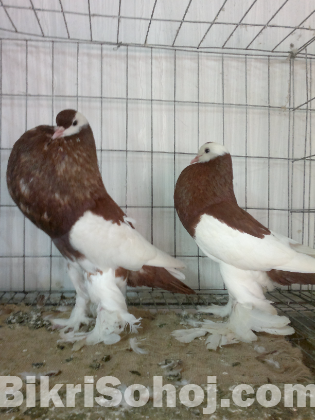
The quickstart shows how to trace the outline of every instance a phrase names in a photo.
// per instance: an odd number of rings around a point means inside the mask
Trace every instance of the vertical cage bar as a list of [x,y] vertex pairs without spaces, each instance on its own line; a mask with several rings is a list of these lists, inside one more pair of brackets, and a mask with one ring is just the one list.
[[224,96],[224,56],[222,53],[222,114],[223,132],[222,130],[223,138],[223,146],[225,142],[225,113]]
[[[27,131],[27,127],[28,111],[27,113],[28,107],[28,41],[25,42],[26,46],[25,52],[26,56],[25,58],[26,60],[25,85],[26,92],[25,99],[25,131]],[[26,270],[25,272],[26,266],[25,268],[26,260],[25,256],[26,254],[26,219],[24,215],[23,217],[23,292],[25,292]]]
[[[200,132],[200,54],[198,51],[197,56],[198,59],[197,64],[197,92],[197,103],[197,114],[198,112],[197,119],[197,149],[195,150],[199,150]],[[200,251],[198,245],[197,247],[197,272],[198,286],[198,290],[201,290],[200,279]]]
[[117,36],[116,41],[118,45],[119,43],[119,38],[120,26],[120,22],[121,16],[120,18],[121,10],[121,0],[119,0],[119,8],[118,15],[117,30]]
[[92,25],[91,16],[90,0],[88,0],[88,10],[89,20],[90,36],[90,40],[93,41]]
[[[291,218],[290,207],[290,159],[291,127],[291,97],[292,69],[292,59],[290,59],[289,64],[289,87],[288,92],[289,96],[288,100],[289,102],[288,117],[288,151],[287,158],[288,158],[287,162],[288,184],[288,232],[288,237],[290,237],[290,233],[292,236],[292,229],[290,229],[290,222]],[[292,192],[291,195],[292,197]]]
[[128,76],[129,56],[129,50],[127,45],[126,50],[126,149],[125,153],[126,167],[126,179],[125,183],[126,187],[125,196],[125,201],[126,211],[127,213],[128,203],[128,182],[127,184],[128,178],[128,113],[129,109],[128,98]]
[[[292,156],[291,167],[291,211],[293,208],[293,198],[294,168],[294,163],[293,159],[294,155],[295,130],[295,112],[293,112],[292,121],[292,153],[291,158]],[[292,101],[293,108],[295,108],[295,61],[291,59],[292,67]],[[293,218],[291,213],[291,235],[293,235]],[[292,288],[289,284],[288,288],[289,292]]]
[[151,133],[150,131],[151,139],[151,157],[150,155],[151,163],[151,242],[153,245],[153,220],[154,214],[153,210],[154,200],[153,173],[153,163],[154,165],[153,158],[153,82],[152,78],[153,74],[153,51],[151,47],[150,52],[150,79],[151,77],[150,84],[150,94],[151,98],[150,107]]
[[[294,156],[294,151],[295,129],[295,111],[293,111],[292,120],[292,134],[291,155],[291,203],[290,208],[291,206],[291,210],[293,210],[293,188],[294,168],[294,164],[293,160]],[[295,63],[293,59],[290,60],[291,64],[291,74],[292,86],[291,84],[292,90],[292,104],[293,110],[295,107],[295,92],[294,71],[294,63]],[[290,227],[291,235],[293,235],[293,218],[291,213],[291,220]]]
[[[174,128],[173,126],[174,132],[174,157],[173,161],[174,167],[174,188],[175,190],[176,180],[176,50],[174,50]],[[176,241],[176,210],[174,205],[174,256],[176,257],[177,250]]]
[[248,168],[248,82],[247,77],[248,67],[247,56],[245,56],[245,210],[247,210],[247,196],[248,182],[247,178]]
[[[2,66],[3,60],[3,42],[1,38],[0,43],[0,172],[1,174],[2,164],[1,165],[2,158],[2,82],[3,64]],[[1,198],[2,186],[2,180],[1,178],[0,185],[0,196]]]
[[76,107],[78,110],[79,106],[79,42],[77,42],[77,53],[76,70]]
[[[309,181],[308,202],[308,206],[310,210],[311,208],[311,189],[312,179],[311,175],[312,171],[312,163],[313,162],[309,161]],[[311,234],[311,214],[312,213],[308,212],[308,241],[307,245],[311,247],[312,247]],[[308,110],[309,114],[308,118],[309,120],[309,155],[313,154],[312,153],[311,132],[311,114],[312,114],[310,110]],[[309,79],[307,88],[309,93],[308,93],[310,98],[311,96],[311,86],[312,86],[311,82],[312,78],[311,69],[311,61],[313,60],[309,60]]]
[[[306,98],[307,102],[306,104],[305,125],[305,130],[304,151],[304,157],[307,156],[307,141],[308,119],[308,113],[309,105],[308,101],[309,97],[308,92],[308,69],[307,52],[307,48],[305,51],[305,69],[306,81],[305,79],[306,87]],[[307,163],[305,158],[303,161],[303,202],[302,207],[303,211],[302,216],[302,243],[304,243],[305,233],[305,212],[306,188],[306,165]]]
[[[310,112],[310,155],[314,154],[313,153],[312,142],[312,112]],[[312,60],[310,60],[310,97],[312,94],[312,73],[313,75],[312,68]],[[313,249],[315,246],[315,219],[314,221],[314,228],[312,241],[310,244],[310,245]],[[310,183],[309,187],[311,192],[312,181],[311,183],[312,177],[311,178],[312,173],[312,162],[310,162]],[[313,220],[315,217],[315,215],[313,215]],[[313,291],[313,287],[312,285],[312,289]]]
[[269,229],[270,223],[270,56],[268,56],[268,188],[268,199],[267,222],[267,226]]
[[101,135],[100,144],[100,149],[101,149],[99,165],[100,167],[100,171],[102,174],[103,158],[103,44],[101,44],[100,57],[100,79],[101,87],[100,85],[101,93],[101,104],[100,102],[101,108],[101,118],[100,137]]
[[[52,120],[52,125],[54,125],[54,105],[55,107],[54,100],[54,84],[55,58],[54,60],[55,54],[55,43],[56,42],[52,41],[52,55],[51,59],[52,63],[52,116],[51,114]],[[52,256],[53,244],[51,239],[50,242],[50,247],[49,266],[49,290],[51,293],[52,287]]]

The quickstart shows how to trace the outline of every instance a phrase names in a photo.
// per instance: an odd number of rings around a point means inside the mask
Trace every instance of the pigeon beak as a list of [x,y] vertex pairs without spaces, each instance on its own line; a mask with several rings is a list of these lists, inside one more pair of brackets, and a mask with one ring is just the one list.
[[55,132],[53,136],[52,135],[52,139],[56,139],[62,137],[63,134],[65,130],[64,127],[55,127]]
[[199,160],[200,156],[198,154],[190,163],[190,164],[197,163]]

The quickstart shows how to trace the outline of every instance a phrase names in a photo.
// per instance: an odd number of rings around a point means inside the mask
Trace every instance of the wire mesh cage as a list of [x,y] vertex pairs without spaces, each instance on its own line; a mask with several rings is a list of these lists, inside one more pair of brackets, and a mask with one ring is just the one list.
[[[65,108],[77,108],[87,116],[94,133],[102,175],[108,191],[127,214],[137,220],[137,229],[155,245],[185,262],[187,284],[198,291],[223,292],[224,288],[217,266],[200,251],[180,223],[173,206],[173,191],[178,176],[204,142],[213,140],[224,143],[232,154],[234,169],[234,186],[239,205],[271,229],[313,247],[314,243],[314,211],[312,117],[315,12],[314,1],[302,2],[294,0],[278,1],[187,0],[183,1],[149,0],[79,1],[1,0],[1,81],[0,85],[1,161],[0,245],[1,289],[6,292],[55,291],[73,290],[66,273],[64,261],[47,236],[32,225],[19,211],[9,196],[5,179],[7,161],[14,142],[27,130],[39,124],[54,124],[56,113]],[[307,298],[312,300],[312,287],[298,287]]]
[[[204,142],[213,141],[226,145],[232,155],[235,193],[240,206],[269,228],[314,248],[315,224],[314,155],[314,117],[315,1],[287,0],[89,0],[0,0],[0,173],[0,302],[35,304],[42,295],[48,305],[73,304],[75,293],[66,272],[65,261],[48,237],[23,216],[10,197],[6,184],[6,167],[13,144],[27,130],[40,124],[54,125],[57,113],[66,108],[78,109],[86,116],[94,132],[100,168],[107,191],[127,214],[137,221],[136,228],[157,247],[182,260],[186,265],[186,283],[198,292],[196,296],[184,297],[160,291],[128,291],[128,304],[157,311],[161,309],[196,309],[197,305],[226,304],[227,296],[217,265],[202,253],[180,223],[174,208],[173,197],[176,180]],[[312,286],[280,287],[268,295],[280,312],[290,317],[297,332],[293,339],[310,360],[314,362],[314,303]]]
[[54,124],[55,115],[63,108],[79,108],[87,117],[94,131],[102,174],[109,193],[129,215],[139,221],[137,228],[157,246],[184,260],[188,267],[187,276],[189,285],[200,290],[209,288],[207,278],[213,278],[211,289],[222,289],[223,285],[215,265],[201,253],[180,224],[173,207],[173,190],[177,177],[204,141],[215,140],[227,145],[233,157],[235,188],[239,204],[268,227],[311,246],[314,240],[314,194],[312,190],[312,80],[314,11],[312,2],[299,3],[293,0],[282,2],[243,2],[221,1],[209,2],[193,0],[181,2],[151,1],[82,1],[75,5],[69,1],[34,1],[2,1],[1,82],[1,253],[2,289],[17,291],[70,289],[61,256],[48,239],[20,214],[8,194],[5,181],[6,164],[12,146],[24,131],[41,123]]

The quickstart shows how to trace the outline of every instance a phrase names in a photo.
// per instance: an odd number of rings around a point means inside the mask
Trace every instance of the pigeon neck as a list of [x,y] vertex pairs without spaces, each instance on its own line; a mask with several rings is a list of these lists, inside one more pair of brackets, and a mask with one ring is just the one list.
[[230,154],[225,154],[207,162],[191,165],[184,169],[179,178],[176,185],[174,198],[175,200],[175,206],[181,221],[189,233],[194,236],[195,227],[201,217],[207,210],[211,206],[224,202],[231,202],[236,203],[236,200],[233,189],[233,176],[232,163]]
[[233,188],[233,172],[231,154],[225,154],[200,165],[204,165],[202,176],[200,180],[206,201],[207,205],[216,204],[224,200],[230,201],[231,200],[236,201]]

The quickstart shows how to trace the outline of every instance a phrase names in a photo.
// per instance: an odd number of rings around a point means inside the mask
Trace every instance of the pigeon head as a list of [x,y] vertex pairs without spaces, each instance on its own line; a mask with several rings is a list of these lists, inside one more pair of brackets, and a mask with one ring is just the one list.
[[219,156],[221,156],[229,153],[225,146],[222,145],[214,142],[207,142],[199,149],[198,154],[190,163],[190,164],[207,162]]
[[60,111],[56,118],[57,127],[55,127],[55,132],[51,139],[56,139],[61,137],[65,137],[74,135],[80,132],[83,127],[89,125],[87,120],[84,115],[77,111],[70,109]]

